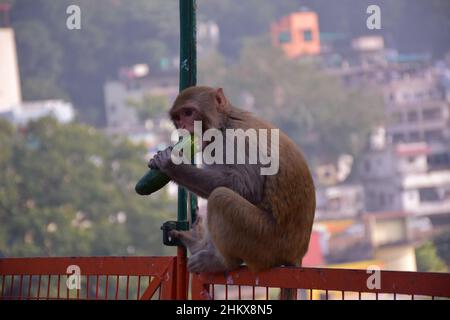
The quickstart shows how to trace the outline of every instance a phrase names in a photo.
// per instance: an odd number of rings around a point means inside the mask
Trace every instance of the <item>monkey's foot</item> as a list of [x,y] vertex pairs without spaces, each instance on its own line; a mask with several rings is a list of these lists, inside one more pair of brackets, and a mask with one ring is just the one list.
[[179,239],[183,244],[189,251],[191,254],[195,254],[206,246],[206,244],[202,239],[198,237],[196,233],[191,230],[189,231],[183,231],[171,230],[169,234],[170,234],[171,237]]
[[213,251],[207,250],[200,250],[189,258],[188,263],[188,268],[189,272],[195,273],[210,272],[210,273],[227,271],[227,269],[223,261]]

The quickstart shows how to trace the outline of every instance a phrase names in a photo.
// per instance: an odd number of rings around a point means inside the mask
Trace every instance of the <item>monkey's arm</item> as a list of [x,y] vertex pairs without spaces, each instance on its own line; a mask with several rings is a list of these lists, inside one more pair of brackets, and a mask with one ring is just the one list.
[[218,187],[225,187],[230,189],[239,194],[252,203],[258,203],[262,198],[262,193],[264,181],[264,177],[258,174],[259,170],[258,167],[249,165],[235,165],[231,166],[221,165],[217,165],[205,168],[200,168],[187,164],[183,164],[175,165],[171,160],[170,155],[172,150],[169,148],[157,154],[150,160],[149,165],[152,168],[158,168],[167,175],[175,182],[187,188],[201,197],[208,198],[212,191]]
[[188,164],[175,165],[171,164],[163,170],[174,182],[185,187],[199,196],[203,198],[208,198],[212,191],[218,187],[222,186],[227,188],[234,189],[232,176],[223,171],[205,168],[199,168]]

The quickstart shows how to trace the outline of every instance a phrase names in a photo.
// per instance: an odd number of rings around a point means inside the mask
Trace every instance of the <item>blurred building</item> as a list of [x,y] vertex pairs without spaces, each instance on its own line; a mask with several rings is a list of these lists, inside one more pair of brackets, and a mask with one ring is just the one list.
[[75,112],[71,103],[60,100],[22,101],[21,93],[19,67],[18,65],[16,47],[14,35],[14,30],[10,28],[0,28],[0,117],[4,118],[17,125],[23,125],[32,120],[36,120],[43,117],[51,116],[63,123],[69,122],[73,120],[75,116]]
[[374,259],[383,261],[385,270],[412,271],[417,271],[415,248],[416,244],[411,232],[410,223],[411,215],[403,212],[384,212],[382,213],[375,213],[367,214],[364,219],[369,240],[373,250]]
[[216,22],[209,20],[204,22],[200,20],[197,24],[197,39],[196,37],[197,45],[197,53],[199,57],[206,56],[217,51],[220,41],[220,31],[219,27]]
[[16,48],[14,34],[14,30],[11,28],[0,28],[0,112],[7,112],[12,111],[14,107],[20,104],[22,100],[21,96],[20,79],[17,58]]
[[292,13],[280,19],[280,21],[273,23],[271,27],[271,35],[274,46],[281,47],[284,52],[289,58],[293,58],[304,55],[316,55],[320,53],[320,45],[319,26],[318,15],[314,12],[306,9],[298,12]]
[[12,107],[10,111],[0,112],[0,117],[4,118],[17,125],[24,125],[31,121],[36,120],[40,118],[49,116],[54,118],[61,123],[67,123],[73,121],[75,117],[75,111],[71,103],[61,100],[44,100],[40,101],[35,101],[23,102]]
[[105,130],[107,134],[112,135],[118,134],[126,136],[136,143],[144,143],[147,148],[150,155],[158,150],[166,147],[170,141],[170,134],[174,128],[166,114],[151,118],[144,119],[140,119],[139,112],[135,105],[150,102],[154,99],[165,99],[168,104],[172,103],[178,94],[178,79],[175,72],[164,72],[152,75],[151,71],[140,65],[136,70],[136,66],[122,69],[118,80],[105,83],[104,88],[105,109],[107,124]]
[[429,217],[435,224],[450,223],[450,149],[448,145],[440,144],[428,144],[424,142],[403,144],[387,145],[384,149],[376,150],[370,150],[364,154],[360,167],[360,178],[364,188],[365,198],[365,206],[367,211],[403,211],[411,213],[418,217],[423,216]]
[[384,87],[384,92],[386,100],[386,113],[388,120],[387,133],[388,139],[391,139],[393,143],[425,141],[428,142],[437,142],[450,141],[450,119],[449,104],[445,98],[445,93],[439,82],[437,77],[430,70],[421,77],[406,77],[392,82]]
[[364,190],[362,186],[358,184],[339,184],[332,186],[324,187],[318,186],[316,192],[316,218],[322,219],[329,218],[350,218],[355,217],[363,213],[365,208],[364,205]]

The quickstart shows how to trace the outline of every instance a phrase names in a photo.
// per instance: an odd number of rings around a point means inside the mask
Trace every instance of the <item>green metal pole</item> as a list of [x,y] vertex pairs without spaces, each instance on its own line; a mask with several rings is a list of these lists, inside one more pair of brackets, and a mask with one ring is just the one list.
[[[196,0],[179,0],[180,18],[180,72],[179,87],[180,91],[192,86],[196,85],[196,5]],[[187,272],[187,253],[185,247],[178,247],[177,252],[177,270],[176,274],[177,290],[177,299],[184,300],[187,298],[189,275]],[[185,230],[189,228],[187,213],[187,192],[185,188],[179,186],[178,191],[178,222],[182,224]],[[197,207],[197,197],[191,193],[190,195],[191,221],[195,221],[195,214]]]
[[[196,86],[196,73],[197,69],[196,52],[196,0],[179,0],[180,16],[180,72],[179,87],[180,91],[192,86]],[[178,193],[178,221],[187,221],[187,191],[183,188],[179,186]],[[190,194],[191,222],[195,221],[197,205],[197,199],[194,194]]]

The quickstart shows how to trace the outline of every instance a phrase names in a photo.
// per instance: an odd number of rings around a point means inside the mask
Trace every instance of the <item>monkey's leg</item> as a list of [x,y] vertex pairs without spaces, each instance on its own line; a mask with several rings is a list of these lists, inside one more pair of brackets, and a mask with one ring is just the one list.
[[230,267],[235,267],[235,261],[243,260],[251,269],[256,271],[272,267],[277,261],[277,249],[274,243],[274,232],[276,229],[276,222],[271,216],[254,205],[230,189],[223,187],[219,187],[214,190],[208,199],[208,228],[210,236],[214,244],[224,259],[226,265]]
[[170,236],[179,239],[189,251],[192,255],[201,250],[205,248],[207,244],[205,237],[205,233],[204,228],[205,228],[203,220],[201,216],[197,216],[197,218],[191,229],[187,231],[183,231],[171,230],[170,232]]
[[188,263],[188,270],[191,272],[221,272],[233,269],[240,265],[241,261],[236,261],[234,266],[231,268],[225,264],[224,259],[214,246],[210,239],[203,248],[203,249],[198,251],[189,258]]

